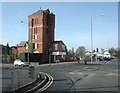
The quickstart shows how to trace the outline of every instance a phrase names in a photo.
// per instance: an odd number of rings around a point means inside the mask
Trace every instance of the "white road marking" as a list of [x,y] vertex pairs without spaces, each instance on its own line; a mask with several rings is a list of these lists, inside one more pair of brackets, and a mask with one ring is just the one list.
[[105,63],[107,64],[111,63],[113,62],[109,61],[107,62]]
[[68,73],[71,74],[83,74],[83,73],[79,71],[81,71],[89,67],[85,67],[80,70],[76,70]]
[[112,76],[113,75],[118,76],[118,74],[114,73],[109,73],[105,75],[108,75]]

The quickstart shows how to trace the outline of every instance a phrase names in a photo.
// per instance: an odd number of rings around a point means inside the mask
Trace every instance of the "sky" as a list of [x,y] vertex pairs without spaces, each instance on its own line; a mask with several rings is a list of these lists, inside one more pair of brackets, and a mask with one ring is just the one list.
[[[14,46],[22,41],[28,40],[28,24],[22,23],[21,22],[21,21],[28,22],[28,16],[33,13],[37,11],[41,8],[44,9],[49,8],[51,12],[55,13],[55,40],[62,40],[66,45],[68,49],[77,48],[80,46],[85,46],[85,47],[89,52],[91,49],[91,17],[93,17],[92,23],[93,22],[92,28],[93,26],[93,49],[100,48],[98,49],[105,48],[113,48],[111,47],[117,48],[118,46],[118,3],[116,2],[3,2],[2,5],[2,41],[0,41],[0,44],[4,44],[5,46],[8,42],[10,46]],[[99,15],[104,14],[104,17]]]

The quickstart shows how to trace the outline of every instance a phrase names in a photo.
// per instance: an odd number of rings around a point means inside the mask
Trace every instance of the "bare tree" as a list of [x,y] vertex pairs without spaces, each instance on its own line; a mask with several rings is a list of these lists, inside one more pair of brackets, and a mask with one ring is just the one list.
[[84,46],[79,46],[76,50],[76,56],[79,57],[84,57],[85,55],[86,50]]
[[118,54],[117,51],[118,53],[117,49],[113,48],[112,48],[110,49],[109,50],[109,51],[111,55],[111,57],[117,57]]

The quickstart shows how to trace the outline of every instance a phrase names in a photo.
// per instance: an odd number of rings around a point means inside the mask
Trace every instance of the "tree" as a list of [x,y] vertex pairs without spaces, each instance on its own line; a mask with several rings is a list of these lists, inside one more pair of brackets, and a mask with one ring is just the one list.
[[71,49],[69,49],[68,54],[69,57],[73,57],[73,54]]
[[33,53],[34,51],[34,47],[35,47],[34,43],[33,43],[30,41],[28,41],[28,51],[29,53]]
[[117,51],[117,56],[120,60],[120,48],[118,48]]
[[110,49],[109,50],[109,51],[111,55],[111,57],[116,57],[117,55],[117,50],[113,48],[112,48]]
[[10,54],[10,48],[8,42],[7,45],[5,47],[5,54],[8,55]]
[[7,55],[2,55],[2,63],[7,63]]
[[79,57],[84,57],[85,55],[86,50],[84,46],[79,46],[76,50],[76,56]]
[[7,63],[11,63],[11,55],[7,55]]
[[4,49],[4,51],[2,57],[2,61],[3,63],[7,63],[11,62],[10,52],[11,48],[10,49],[8,42]]
[[102,48],[101,47],[101,52],[104,53],[104,49]]
[[4,46],[2,57],[2,63],[13,63],[17,56],[18,55],[12,54],[12,51],[11,46],[10,48],[8,42],[6,46]]

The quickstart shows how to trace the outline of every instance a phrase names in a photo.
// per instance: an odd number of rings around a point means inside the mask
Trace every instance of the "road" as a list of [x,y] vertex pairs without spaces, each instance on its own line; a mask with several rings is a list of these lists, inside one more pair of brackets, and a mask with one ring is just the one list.
[[51,92],[54,93],[54,92],[57,93],[67,92],[68,93],[72,91],[72,93],[82,91],[118,91],[118,61],[114,60],[113,61],[105,62],[101,62],[106,64],[90,64],[86,65],[83,63],[78,64],[77,62],[66,62],[58,63],[44,64],[39,66],[35,66],[33,77],[29,77],[30,74],[28,68],[26,67],[14,67],[13,64],[2,65],[2,77],[1,77],[3,84],[2,82],[2,87],[3,91],[8,91],[16,88],[20,86],[28,83],[32,81],[36,78],[38,72],[44,72],[49,74],[53,76],[53,84],[44,92],[47,93]]
[[90,64],[86,65],[82,63],[80,64],[79,64],[76,62],[70,62],[59,64],[44,65],[40,65],[39,67],[39,71],[45,72],[52,75],[54,79],[52,86],[49,87],[45,92],[45,93],[54,92],[58,93],[66,92],[64,93],[69,92],[67,93],[71,92],[71,91],[76,93],[78,90],[78,92],[81,91],[118,91],[118,61],[114,60],[113,61],[105,62],[103,63],[106,63],[101,65],[99,64]]

